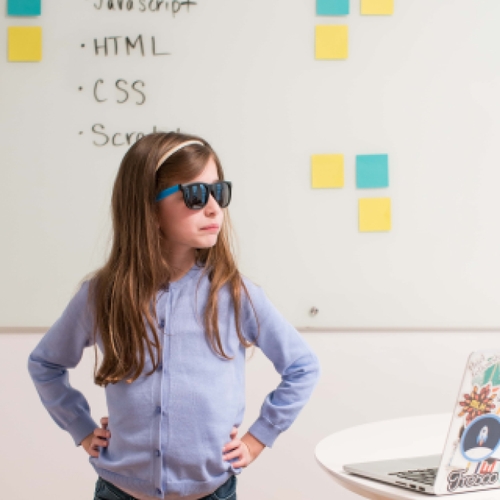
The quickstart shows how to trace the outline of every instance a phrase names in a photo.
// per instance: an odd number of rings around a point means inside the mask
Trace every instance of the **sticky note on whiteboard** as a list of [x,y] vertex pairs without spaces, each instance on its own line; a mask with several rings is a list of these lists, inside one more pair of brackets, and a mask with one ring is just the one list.
[[392,15],[394,12],[394,0],[361,0],[361,15]]
[[359,201],[359,231],[362,232],[390,231],[391,227],[391,198],[361,198]]
[[388,172],[388,154],[379,154],[375,155],[356,155],[356,188],[383,188],[388,187],[389,183]]
[[41,0],[8,0],[7,5],[7,15],[12,16],[37,16],[41,15]]
[[327,15],[334,16],[349,15],[349,0],[316,0],[316,15]]
[[315,52],[316,59],[346,59],[348,56],[348,25],[316,25]]
[[42,57],[42,28],[38,26],[10,26],[8,29],[8,61],[24,61],[28,62],[33,61],[40,61]]
[[340,188],[344,186],[344,158],[342,154],[320,154],[311,156],[312,182],[312,188]]

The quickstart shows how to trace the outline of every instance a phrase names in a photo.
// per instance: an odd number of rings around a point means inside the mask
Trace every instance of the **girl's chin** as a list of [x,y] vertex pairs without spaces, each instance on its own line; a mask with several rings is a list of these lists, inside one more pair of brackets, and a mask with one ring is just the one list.
[[217,242],[217,238],[215,235],[213,238],[209,238],[205,239],[205,241],[198,243],[200,244],[196,247],[199,249],[209,248],[213,247],[216,243]]

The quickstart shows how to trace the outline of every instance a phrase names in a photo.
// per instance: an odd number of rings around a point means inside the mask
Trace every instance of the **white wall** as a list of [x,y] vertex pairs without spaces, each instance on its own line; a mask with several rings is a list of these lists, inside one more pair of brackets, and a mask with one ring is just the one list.
[[[367,422],[403,416],[451,411],[468,353],[475,348],[500,347],[500,337],[497,332],[442,333],[436,332],[358,333],[304,333],[305,337],[322,361],[323,375],[312,398],[292,427],[276,440],[273,449],[267,449],[239,477],[238,500],[354,500],[357,496],[337,486],[332,479],[315,461],[314,450],[317,443],[329,434],[347,427]],[[87,500],[92,500],[96,476],[82,447],[76,448],[68,434],[58,428],[50,418],[39,400],[26,368],[27,357],[40,338],[42,334],[1,334],[0,339],[0,439],[2,450],[0,457],[1,497],[11,500]],[[257,416],[264,397],[280,381],[272,365],[259,349],[247,364],[247,412],[242,427],[243,433]],[[103,391],[92,383],[93,350],[87,349],[81,364],[71,373],[71,383],[87,396],[96,420],[107,414]]]

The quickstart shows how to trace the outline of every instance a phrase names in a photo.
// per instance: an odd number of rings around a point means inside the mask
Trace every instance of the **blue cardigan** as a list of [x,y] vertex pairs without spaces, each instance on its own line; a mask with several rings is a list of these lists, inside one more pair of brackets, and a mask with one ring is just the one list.
[[[222,448],[230,439],[229,435],[233,426],[239,427],[243,419],[245,407],[245,349],[237,338],[231,298],[227,284],[219,292],[219,330],[225,353],[235,359],[226,360],[215,354],[206,338],[203,319],[210,283],[204,268],[195,264],[183,277],[157,293],[156,300],[159,336],[162,343],[162,363],[156,372],[149,376],[143,374],[131,384],[123,381],[105,387],[111,435],[108,447],[101,447],[99,457],[88,457],[99,476],[122,488],[158,498],[177,498],[181,496],[208,495],[220,486],[233,474],[242,472],[223,459]],[[92,313],[87,304],[88,280],[70,301],[61,316],[47,332],[29,356],[28,368],[42,402],[57,425],[71,434],[76,446],[98,426],[91,415],[89,405],[82,393],[71,387],[67,369],[77,367],[84,349],[92,345]],[[310,397],[319,377],[320,369],[318,358],[295,328],[284,319],[259,286],[242,276],[254,304],[260,323],[260,334],[256,344],[272,362],[283,381],[264,399],[259,416],[247,431],[270,448],[280,433],[288,429]],[[255,340],[258,325],[246,294],[242,291],[242,330],[246,339]],[[151,360],[146,357],[145,373],[153,368]],[[97,334],[97,344],[102,352],[102,339]]]

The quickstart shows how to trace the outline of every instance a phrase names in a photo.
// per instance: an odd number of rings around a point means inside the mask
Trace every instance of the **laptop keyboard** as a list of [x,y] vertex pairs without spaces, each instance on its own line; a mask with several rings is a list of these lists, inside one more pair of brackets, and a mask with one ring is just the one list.
[[399,478],[404,479],[410,480],[415,482],[427,485],[433,485],[435,481],[437,473],[438,468],[432,468],[428,469],[418,469],[389,473],[389,475],[394,475]]

